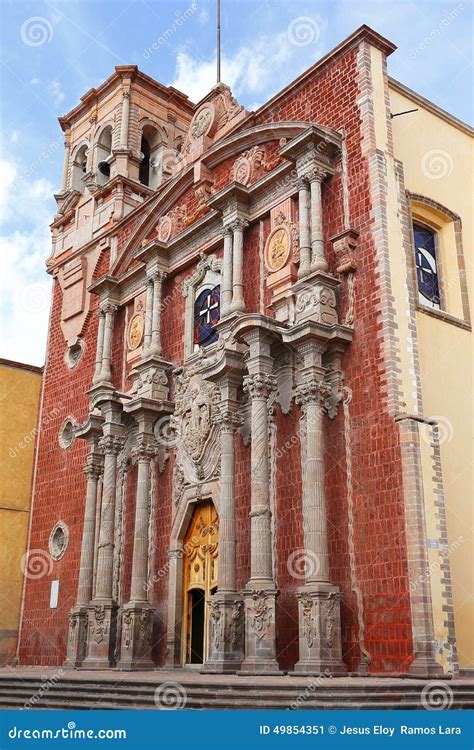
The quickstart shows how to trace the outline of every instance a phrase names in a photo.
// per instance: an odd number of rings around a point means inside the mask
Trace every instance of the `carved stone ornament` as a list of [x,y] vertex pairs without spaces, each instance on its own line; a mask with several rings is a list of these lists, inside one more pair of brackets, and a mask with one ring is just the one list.
[[277,163],[276,159],[269,161],[266,157],[266,148],[262,145],[257,145],[239,155],[233,165],[231,173],[231,179],[241,184],[248,185],[256,179],[256,174],[259,169],[264,169],[268,172],[275,167]]
[[174,236],[180,233],[185,227],[187,224],[186,206],[180,205],[173,208],[164,216],[159,219],[157,227],[157,239],[162,242],[167,242]]
[[268,605],[267,600],[267,594],[263,591],[254,591],[252,594],[252,603],[251,608],[249,611],[249,623],[257,639],[262,640],[265,636],[271,621],[271,609]]
[[191,133],[194,138],[198,138],[205,134],[211,127],[214,115],[213,107],[206,105],[197,112],[193,119],[191,126]]
[[333,249],[336,261],[336,271],[340,274],[347,274],[356,270],[357,266],[356,262],[357,242],[359,234],[356,230],[347,230],[332,240]]
[[[313,600],[310,596],[303,596],[300,601],[301,612],[303,627],[303,634],[306,639],[309,648],[313,647],[314,639],[316,634],[315,629],[317,621],[317,618],[313,616]],[[317,607],[318,602],[314,600],[314,603]]]
[[281,270],[287,263],[289,259],[291,251],[291,239],[290,234],[286,226],[283,224],[274,228],[268,237],[266,244],[264,257],[266,268],[271,272],[275,272]]
[[127,342],[129,350],[136,350],[141,344],[143,339],[144,329],[144,317],[143,313],[135,313],[130,320],[127,333]]
[[109,625],[109,621],[105,618],[106,613],[103,605],[94,607],[92,617],[90,617],[89,624],[90,634],[96,643],[99,644],[104,640],[108,633]]
[[174,478],[174,500],[178,503],[187,485],[195,485],[215,475],[219,465],[220,445],[220,431],[214,420],[219,392],[216,385],[203,379],[194,366],[178,373],[176,377],[175,402],[175,411],[170,421],[170,426],[175,435],[174,442],[176,446],[176,460]]

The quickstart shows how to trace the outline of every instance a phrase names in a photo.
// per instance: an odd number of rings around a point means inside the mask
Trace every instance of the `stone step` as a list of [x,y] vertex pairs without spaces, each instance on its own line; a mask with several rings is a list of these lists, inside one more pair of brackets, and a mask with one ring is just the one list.
[[[340,685],[337,690],[331,690],[330,686],[319,687],[306,696],[300,686],[280,686],[276,689],[266,686],[252,686],[243,696],[240,688],[234,691],[234,685],[219,684],[219,690],[214,686],[198,684],[194,681],[186,686],[186,707],[198,709],[214,708],[219,709],[252,709],[256,707],[272,709],[287,709],[300,698],[299,707],[303,709],[345,708],[364,709],[385,709],[396,708],[413,709],[422,708],[421,697],[422,685],[414,686],[415,690],[401,692],[398,685],[372,687],[360,685]],[[59,681],[46,687],[41,680],[2,679],[0,683],[0,707],[22,707],[36,695],[40,696],[34,706],[38,708],[131,708],[156,709],[154,694],[159,683],[114,683],[102,681],[82,683],[78,680]],[[469,685],[450,685],[453,692],[452,709],[474,708],[474,688]]]

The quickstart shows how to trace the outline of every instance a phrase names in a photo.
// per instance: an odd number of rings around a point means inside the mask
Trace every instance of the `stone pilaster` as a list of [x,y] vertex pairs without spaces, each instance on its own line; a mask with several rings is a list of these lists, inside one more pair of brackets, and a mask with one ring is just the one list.
[[152,276],[153,280],[153,302],[152,313],[151,336],[150,346],[148,352],[148,353],[156,356],[160,356],[162,351],[161,336],[162,289],[162,284],[166,277],[166,273],[162,271],[155,271]]
[[240,218],[234,221],[230,227],[232,229],[233,235],[232,292],[232,300],[230,308],[230,312],[242,312],[246,309],[243,295],[243,235],[244,229],[248,226],[248,222]]
[[[270,501],[269,432],[268,399],[276,387],[276,379],[270,374],[272,361],[269,355],[269,342],[265,342],[265,333],[258,331],[246,336],[250,344],[249,374],[244,380],[244,388],[251,400],[251,576],[244,592],[245,606],[245,659],[242,665],[242,671],[254,673],[274,673],[279,671],[276,655],[276,603],[277,593],[273,571],[273,548]],[[260,354],[257,358],[252,357],[252,349],[259,350]]]
[[87,462],[84,468],[87,478],[86,498],[80,562],[79,579],[76,606],[71,610],[69,625],[66,660],[64,666],[75,668],[81,666],[86,656],[88,617],[88,607],[92,598],[96,513],[98,481],[103,471],[102,456],[95,441],[89,453]]
[[138,466],[132,568],[130,600],[125,607],[122,614],[122,628],[121,655],[118,667],[122,669],[139,669],[150,668],[154,666],[151,656],[153,625],[153,612],[148,601],[148,559],[149,537],[150,463],[156,453],[156,447],[153,440],[142,434],[132,450],[132,460],[137,462]]
[[310,268],[311,272],[328,270],[328,265],[325,254],[323,228],[322,207],[322,195],[321,188],[322,182],[328,174],[326,170],[316,167],[309,172],[308,177],[310,185],[311,201],[311,261]]
[[102,361],[100,373],[98,381],[111,385],[112,378],[111,363],[112,350],[113,328],[115,314],[119,308],[113,304],[107,303],[101,307],[105,317],[102,353]]
[[304,278],[310,273],[311,257],[310,215],[310,189],[308,179],[301,177],[297,181],[299,206],[299,233],[300,255],[300,262],[298,272],[298,278]]
[[120,130],[120,147],[123,149],[127,149],[128,147],[129,123],[130,103],[130,91],[123,91],[122,104],[121,123]]
[[98,327],[96,350],[95,368],[93,378],[93,384],[100,382],[101,377],[103,349],[104,341],[105,319],[105,313],[100,307],[97,311],[97,315],[99,320]]
[[224,244],[223,255],[222,278],[221,305],[221,319],[230,314],[232,299],[232,287],[233,265],[233,234],[230,227],[225,227],[223,231]]
[[147,356],[151,344],[152,326],[153,305],[154,281],[150,275],[147,279],[145,311],[145,318],[144,335],[143,352],[142,356],[143,358]]
[[123,439],[108,422],[104,428],[107,432],[99,443],[104,453],[104,467],[99,535],[98,544],[95,593],[88,610],[87,654],[83,666],[97,669],[106,668],[114,663],[117,606],[113,598],[113,556],[115,535],[114,520],[115,516],[116,486],[117,456],[123,445]]
[[244,606],[242,596],[236,592],[236,530],[235,507],[235,433],[242,423],[242,418],[235,412],[237,384],[237,380],[234,389],[235,400],[230,409],[225,402],[216,417],[216,422],[220,425],[221,435],[221,468],[219,518],[219,589],[209,602],[210,610],[210,624],[209,657],[202,671],[226,673],[233,672],[240,668],[243,658]]
[[295,672],[341,675],[347,671],[342,661],[340,623],[340,593],[337,587],[331,584],[329,574],[326,503],[324,473],[324,452],[323,431],[324,403],[331,391],[324,381],[321,359],[325,347],[319,342],[310,340],[299,348],[307,366],[303,369],[302,381],[297,390],[296,400],[301,408],[301,444],[302,462],[305,583],[297,594],[299,614],[299,660],[295,667]]
[[64,142],[64,153],[63,168],[61,188],[61,192],[66,192],[68,188],[69,161],[70,159],[70,142],[67,138]]

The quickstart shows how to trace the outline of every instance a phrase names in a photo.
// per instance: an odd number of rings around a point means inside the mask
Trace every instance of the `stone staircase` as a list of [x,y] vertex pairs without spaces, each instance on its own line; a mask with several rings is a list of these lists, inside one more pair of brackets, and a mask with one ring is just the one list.
[[[14,708],[69,709],[156,709],[163,705],[169,708],[177,706],[188,709],[363,709],[424,709],[427,700],[450,709],[474,709],[474,679],[425,682],[421,680],[385,678],[338,678],[321,680],[288,676],[247,678],[235,676],[213,676],[176,672],[126,673],[120,672],[94,673],[77,671],[60,675],[52,670],[41,670],[35,675],[32,669],[23,675],[21,669],[0,671],[0,709]],[[422,699],[422,690],[427,686],[439,685],[438,692],[434,687],[430,688],[433,692]]]

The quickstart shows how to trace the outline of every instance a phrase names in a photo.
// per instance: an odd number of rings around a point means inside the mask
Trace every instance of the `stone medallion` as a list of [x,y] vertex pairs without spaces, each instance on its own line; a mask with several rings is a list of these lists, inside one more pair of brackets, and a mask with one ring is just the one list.
[[127,335],[127,341],[129,350],[134,350],[138,348],[142,342],[144,330],[144,318],[142,313],[135,313],[132,317],[129,323]]
[[284,226],[277,226],[270,234],[267,240],[265,251],[265,264],[267,269],[272,273],[281,270],[287,263],[290,255],[291,247],[291,241],[288,229]]

